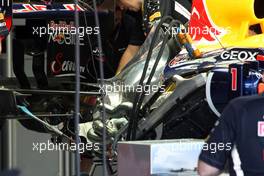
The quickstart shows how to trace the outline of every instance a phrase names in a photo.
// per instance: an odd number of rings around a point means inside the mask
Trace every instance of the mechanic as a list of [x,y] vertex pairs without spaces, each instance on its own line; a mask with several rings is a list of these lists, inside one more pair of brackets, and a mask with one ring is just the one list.
[[264,95],[259,95],[242,97],[232,100],[223,112],[221,117],[215,128],[212,132],[206,145],[217,144],[218,148],[217,152],[212,152],[203,148],[199,158],[198,167],[199,176],[215,176],[220,174],[225,168],[225,166],[228,162],[230,176],[240,175],[251,176],[264,176]]
[[121,17],[119,25],[118,24],[114,33],[117,36],[113,36],[113,47],[118,49],[117,50],[121,53],[121,57],[116,73],[119,73],[131,59],[139,50],[141,46],[144,42],[145,40],[145,36],[142,27],[142,20],[141,13],[139,12],[129,11],[131,10],[124,11],[123,7],[120,7],[120,10],[117,6],[117,13],[121,13],[120,15]]
[[[27,77],[24,70],[24,55],[25,53],[33,57],[32,67],[33,73],[36,79],[38,89],[47,89],[48,87],[48,81],[44,70],[45,60],[44,53],[45,43],[42,39],[38,38],[33,40],[25,39],[17,39],[17,35],[18,36],[26,32],[22,31],[20,32],[16,32],[20,30],[19,29],[15,29],[16,33],[15,32],[16,35],[13,40],[13,67],[14,73],[16,77],[19,82],[20,88],[25,89],[30,89],[31,87],[30,82]],[[27,30],[27,32],[30,31],[31,30]],[[18,28],[20,27],[15,27]]]
[[20,176],[21,174],[22,173],[18,170],[11,170],[7,171],[2,171],[4,172],[1,171],[0,175],[3,176]]
[[[186,23],[189,17],[191,9],[191,0],[187,1],[186,0],[166,1],[170,3],[165,3],[165,1],[159,0],[118,0],[118,4],[121,9],[128,9],[135,12],[141,13],[142,10],[144,14],[143,17],[143,21],[141,21],[141,17],[137,17],[129,20],[125,15],[124,20],[128,30],[129,39],[130,43],[128,45],[126,50],[123,55],[121,59],[117,71],[117,75],[133,57],[137,53],[139,49],[141,44],[143,44],[142,39],[142,24],[144,24],[145,35],[149,31],[152,25],[151,24],[156,20],[160,18],[159,12],[160,10],[163,16],[168,15],[172,15],[176,19],[180,20],[181,22]],[[174,7],[176,9],[170,9]],[[144,8],[144,4],[146,4]],[[142,8],[143,5],[143,10]]]

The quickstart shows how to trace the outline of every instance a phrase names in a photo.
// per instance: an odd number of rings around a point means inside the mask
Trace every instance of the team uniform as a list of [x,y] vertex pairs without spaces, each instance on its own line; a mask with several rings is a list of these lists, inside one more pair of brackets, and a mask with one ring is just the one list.
[[200,155],[199,159],[204,162],[220,170],[224,170],[227,160],[229,164],[229,168],[230,176],[264,176],[264,96],[258,96],[242,97],[238,98],[230,102],[229,106],[225,109],[220,119],[218,124],[212,132],[208,141],[206,145],[219,144],[224,144],[226,147],[229,143],[231,148],[219,149],[215,152],[210,151],[210,149],[206,150],[204,148]]
[[[116,26],[112,36],[110,40],[111,44],[114,49],[115,53],[114,57],[112,57],[114,62],[116,62],[116,58],[118,58],[118,62],[120,60],[126,49],[128,45],[140,46],[144,43],[145,39],[144,30],[143,32],[142,25],[142,17],[140,12],[125,11],[127,12],[123,13],[121,22]],[[116,63],[115,63],[117,68],[119,62]]]

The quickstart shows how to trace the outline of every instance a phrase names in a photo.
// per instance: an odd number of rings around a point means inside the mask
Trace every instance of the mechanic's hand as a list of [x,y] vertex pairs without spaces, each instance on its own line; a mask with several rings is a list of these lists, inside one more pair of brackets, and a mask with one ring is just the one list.
[[118,1],[118,5],[119,5],[121,9],[128,9],[132,11],[140,11],[142,6],[142,1],[144,0],[120,0]]

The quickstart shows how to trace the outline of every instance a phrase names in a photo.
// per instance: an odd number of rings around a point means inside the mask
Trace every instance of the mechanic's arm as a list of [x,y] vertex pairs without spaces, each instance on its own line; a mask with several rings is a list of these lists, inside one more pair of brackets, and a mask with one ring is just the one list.
[[212,166],[200,160],[199,159],[198,166],[198,174],[201,176],[216,176],[220,174],[222,172],[219,169]]
[[141,46],[144,42],[145,40],[145,36],[142,27],[142,17],[141,13],[128,11],[124,13],[122,20],[122,24],[124,25],[126,33],[127,33],[128,41],[128,45],[120,61],[120,62],[119,66],[117,70],[117,74],[121,72],[122,70],[132,58],[136,55],[139,50]]
[[[198,172],[200,176],[216,176],[220,174],[224,169],[227,161],[230,158],[235,139],[235,123],[236,111],[233,105],[233,101],[231,101],[231,102],[226,108],[223,112],[221,116],[219,121],[217,122],[215,127],[212,131],[208,140],[207,142],[206,140],[205,146],[210,146],[208,147],[203,147],[203,149],[199,157],[198,168]],[[220,145],[225,147],[220,149]],[[216,146],[212,148],[211,147],[211,146]]]
[[126,65],[135,55],[139,50],[140,48],[140,46],[132,45],[130,43],[126,49],[121,59],[117,70],[117,74],[121,72],[121,71]]

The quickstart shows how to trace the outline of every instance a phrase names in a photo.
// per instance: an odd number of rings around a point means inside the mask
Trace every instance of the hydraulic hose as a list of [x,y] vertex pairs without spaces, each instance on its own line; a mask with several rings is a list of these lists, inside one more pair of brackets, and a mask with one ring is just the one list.
[[[154,33],[153,38],[151,42],[149,50],[144,67],[141,78],[138,85],[141,86],[143,86],[143,83],[145,79],[148,67],[149,67],[149,63],[151,58],[153,49],[154,49],[155,45],[159,32],[160,28],[161,28],[163,23],[164,23],[168,20],[173,20],[173,18],[169,16],[166,16],[161,19]],[[131,114],[130,112],[131,116],[129,118],[129,123],[127,133],[127,140],[131,140],[132,137],[131,134],[134,122],[133,118],[136,116],[137,116],[136,111],[139,98],[141,93],[136,93],[133,103],[133,108]]]
[[[145,85],[150,85],[152,79],[156,71],[156,69],[164,51],[166,45],[169,38],[169,32],[167,32],[163,40],[160,50],[156,59],[153,67],[147,81]],[[136,111],[136,115],[134,121],[134,126],[131,128],[133,129],[132,134],[132,138],[135,139],[136,139],[136,130],[139,118],[138,114],[140,111],[141,106],[143,102],[145,95],[144,88],[143,91],[140,95],[137,106]],[[180,21],[174,20],[172,21],[171,21],[169,25],[169,29],[174,26],[178,27],[182,24]],[[179,26],[177,26],[178,24]]]
[[[151,82],[154,75],[156,71],[156,69],[164,51],[166,45],[170,34],[167,32],[163,40],[160,50],[156,59],[153,67],[147,81],[145,85],[150,85]],[[138,114],[140,110],[142,104],[145,96],[145,89],[142,90],[144,91],[140,94],[141,96],[139,98],[136,111],[136,115],[134,121],[134,126],[131,128],[133,129],[132,134],[132,138],[135,139],[136,139],[136,130],[139,118],[138,119]],[[183,24],[180,21],[174,20],[169,24],[169,29],[174,26],[178,27],[177,25],[181,26],[179,25]]]

